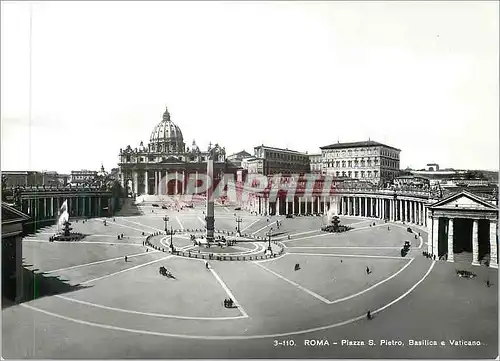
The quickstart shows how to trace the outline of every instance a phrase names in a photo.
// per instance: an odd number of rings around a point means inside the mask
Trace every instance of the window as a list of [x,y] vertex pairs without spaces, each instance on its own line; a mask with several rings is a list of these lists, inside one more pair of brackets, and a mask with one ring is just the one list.
[[340,167],[340,161],[336,161],[336,167]]
[[358,178],[358,171],[355,171],[354,173],[354,177],[357,178]]
[[348,161],[348,167],[352,167],[352,161]]
[[340,173],[339,171],[336,171],[336,176],[339,177]]
[[362,171],[361,172],[361,178],[364,178],[365,175],[363,174],[366,172]]
[[352,177],[352,172],[350,171],[348,171],[348,175],[351,179]]
[[346,163],[345,161],[344,161],[342,161],[342,167],[344,167],[345,169]]

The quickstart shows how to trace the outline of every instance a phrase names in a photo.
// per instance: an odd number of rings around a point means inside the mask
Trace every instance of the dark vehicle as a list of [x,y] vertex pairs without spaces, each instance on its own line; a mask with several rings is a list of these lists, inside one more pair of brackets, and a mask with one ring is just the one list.
[[288,214],[287,213],[286,218],[293,218],[293,215],[292,214]]
[[185,206],[188,208],[194,208],[194,205],[192,204],[190,204]]
[[240,211],[241,209],[241,207],[236,207],[235,209],[236,211]]
[[160,207],[163,209],[167,209],[167,206],[163,205]]
[[164,266],[161,266],[159,269],[159,274],[166,277],[170,278],[174,278],[171,272],[167,270]]
[[159,207],[159,205],[157,204],[152,204],[152,207]]
[[402,249],[401,250],[401,256],[404,257],[407,255],[410,249],[411,245],[409,241],[405,241],[405,243]]
[[459,277],[464,278],[475,278],[476,276],[477,275],[469,271],[463,270],[456,270],[456,273]]

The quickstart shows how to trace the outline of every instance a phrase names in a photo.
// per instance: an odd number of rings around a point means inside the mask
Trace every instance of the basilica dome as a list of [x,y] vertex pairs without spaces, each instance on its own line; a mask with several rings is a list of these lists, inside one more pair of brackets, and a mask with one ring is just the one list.
[[154,127],[150,137],[150,142],[149,146],[151,151],[167,153],[181,153],[185,151],[185,146],[182,133],[179,127],[171,121],[169,111],[168,113],[168,107],[164,112],[162,121]]

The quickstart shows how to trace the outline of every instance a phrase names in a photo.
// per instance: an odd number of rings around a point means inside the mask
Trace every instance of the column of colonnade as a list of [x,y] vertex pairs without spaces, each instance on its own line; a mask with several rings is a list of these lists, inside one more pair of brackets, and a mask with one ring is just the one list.
[[[427,211],[427,222],[429,242],[428,243],[427,252],[436,257],[443,256],[439,254],[439,230],[440,222],[444,222],[447,218],[433,216]],[[490,257],[489,263],[490,267],[498,268],[498,248],[497,244],[498,224],[498,220],[493,220],[489,220],[489,235]],[[454,262],[454,228],[455,218],[448,218],[447,223],[446,247],[447,259],[448,262]],[[472,265],[479,265],[479,219],[473,219],[472,234]]]
[[270,214],[275,206],[275,215],[292,214],[296,214],[301,215],[311,213],[321,213],[325,214],[331,209],[335,214],[340,215],[368,217],[383,219],[387,219],[392,222],[397,221],[426,226],[428,222],[427,211],[423,201],[404,199],[396,199],[386,196],[377,197],[345,195],[346,196],[338,195],[334,196],[287,196],[276,199],[272,204],[267,197],[257,197],[254,201],[250,202],[250,209],[256,211],[261,214],[265,213]]

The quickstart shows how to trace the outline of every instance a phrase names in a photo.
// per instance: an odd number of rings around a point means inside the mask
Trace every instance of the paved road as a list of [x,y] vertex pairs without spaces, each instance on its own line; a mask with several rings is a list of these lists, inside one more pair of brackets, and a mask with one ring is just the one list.
[[[143,215],[119,218],[105,226],[99,220],[76,224],[75,230],[90,234],[82,244],[59,244],[47,242],[51,229],[46,230],[25,243],[26,262],[43,271],[50,271],[75,285],[86,281],[86,287],[59,295],[45,297],[19,305],[6,308],[2,311],[3,358],[322,358],[492,358],[498,355],[497,331],[498,327],[497,270],[464,265],[478,274],[477,279],[467,280],[454,276],[455,264],[429,261],[421,256],[421,249],[415,249],[403,260],[393,255],[408,236],[406,230],[395,226],[389,231],[382,226],[364,228],[372,220],[347,218],[342,222],[353,224],[357,231],[340,235],[322,235],[314,230],[322,223],[320,218],[283,219],[281,230],[286,234],[292,234],[292,242],[287,242],[287,252],[296,252],[268,262],[211,262],[212,270],[206,270],[200,261],[173,257],[161,252],[145,251],[142,235],[163,228],[162,215],[141,208]],[[262,219],[239,212],[243,219],[241,229],[262,236],[276,217]],[[185,228],[201,226],[199,209],[170,212],[170,218]],[[219,228],[234,229],[235,221],[232,213],[222,208],[218,213],[216,223]],[[177,280],[160,279],[157,270],[161,264],[172,270]],[[229,294],[241,308],[224,310],[219,303]],[[449,340],[480,341],[479,346],[450,346]],[[437,346],[409,346],[409,340],[418,340],[423,344],[438,342]],[[366,310],[378,310],[371,321],[364,317]],[[299,261],[303,270],[295,273],[290,267]],[[381,340],[392,342],[401,341],[404,345],[380,345]],[[118,232],[125,232],[126,238],[120,241],[114,238]],[[363,273],[367,263],[373,269],[371,276]],[[137,253],[126,264],[120,257]],[[494,285],[487,289],[484,281],[489,277]],[[419,241],[412,241],[412,247],[418,247]]]

